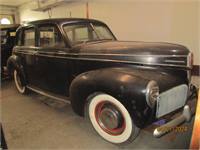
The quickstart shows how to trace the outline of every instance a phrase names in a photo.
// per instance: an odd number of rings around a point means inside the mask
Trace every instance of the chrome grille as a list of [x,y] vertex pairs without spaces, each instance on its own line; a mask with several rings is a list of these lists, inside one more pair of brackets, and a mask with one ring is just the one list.
[[187,97],[188,90],[188,86],[184,84],[183,85],[177,86],[171,89],[160,94],[157,100],[157,104],[156,117],[158,118],[167,114],[185,105]]

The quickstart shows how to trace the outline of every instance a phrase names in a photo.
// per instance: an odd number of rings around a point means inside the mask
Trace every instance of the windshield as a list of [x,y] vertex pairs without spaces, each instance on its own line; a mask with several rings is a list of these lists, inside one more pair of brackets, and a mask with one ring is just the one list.
[[88,23],[84,23],[80,24],[75,24],[65,25],[63,28],[65,32],[65,33],[70,41],[73,45],[76,44],[84,43],[89,42],[95,41],[110,40],[115,40],[115,38],[111,32],[108,28],[108,27],[102,24]]

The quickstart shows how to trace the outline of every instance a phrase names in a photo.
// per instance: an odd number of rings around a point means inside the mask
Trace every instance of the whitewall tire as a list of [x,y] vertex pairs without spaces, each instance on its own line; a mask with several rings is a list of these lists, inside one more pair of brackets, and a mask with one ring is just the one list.
[[92,125],[98,134],[106,140],[112,143],[117,144],[121,144],[128,143],[132,141],[136,138],[139,133],[140,129],[135,126],[129,113],[122,103],[113,97],[107,94],[101,93],[99,93],[92,97],[90,97],[86,106],[86,114]]
[[25,94],[27,90],[25,85],[22,85],[21,79],[19,74],[17,70],[14,70],[14,79],[17,90],[22,94]]

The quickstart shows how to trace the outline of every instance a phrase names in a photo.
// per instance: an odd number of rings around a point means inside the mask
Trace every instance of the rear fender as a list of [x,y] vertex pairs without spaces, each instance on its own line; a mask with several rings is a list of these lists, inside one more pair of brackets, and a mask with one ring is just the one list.
[[7,66],[8,72],[11,76],[12,75],[14,70],[16,69],[20,75],[20,76],[22,83],[23,84],[25,85],[26,84],[25,75],[24,69],[20,58],[18,56],[14,55],[13,55],[9,57],[7,62]]

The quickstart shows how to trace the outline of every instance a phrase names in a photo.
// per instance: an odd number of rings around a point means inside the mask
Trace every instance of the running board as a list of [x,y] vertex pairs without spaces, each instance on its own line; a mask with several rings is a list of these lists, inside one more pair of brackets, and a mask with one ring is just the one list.
[[69,100],[65,100],[69,97],[65,97],[57,96],[56,94],[56,96],[48,92],[43,91],[39,89],[34,88],[30,86],[25,86],[32,91],[33,91],[44,96],[54,99],[58,101],[64,102],[65,103],[70,104],[70,101]]

